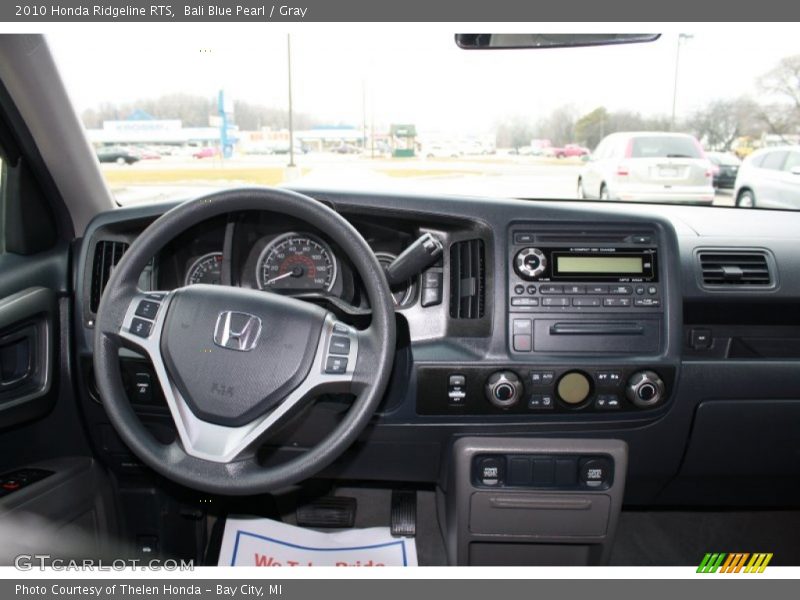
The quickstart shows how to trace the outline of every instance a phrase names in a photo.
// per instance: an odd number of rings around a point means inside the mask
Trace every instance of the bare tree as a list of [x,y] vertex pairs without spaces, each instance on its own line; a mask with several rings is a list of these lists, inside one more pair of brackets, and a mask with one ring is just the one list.
[[759,117],[771,133],[782,136],[796,132],[800,127],[800,55],[793,55],[780,60],[776,67],[761,76],[757,82],[760,89],[773,101],[763,105],[759,111]]
[[756,123],[760,109],[757,104],[750,99],[745,97],[731,99],[719,99],[711,101],[706,107],[695,112],[688,120],[687,127],[697,138],[703,140],[709,148],[721,150],[729,150],[736,139],[745,135],[753,135],[757,128]]

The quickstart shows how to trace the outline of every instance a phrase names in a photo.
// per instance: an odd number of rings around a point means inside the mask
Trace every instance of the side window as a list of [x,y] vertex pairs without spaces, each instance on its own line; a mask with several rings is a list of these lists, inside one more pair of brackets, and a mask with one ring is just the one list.
[[765,169],[777,170],[781,170],[785,161],[786,157],[788,153],[785,151],[774,151],[774,152],[767,153],[762,162],[761,167]]
[[789,172],[796,168],[800,167],[800,152],[790,152],[784,164],[783,170]]

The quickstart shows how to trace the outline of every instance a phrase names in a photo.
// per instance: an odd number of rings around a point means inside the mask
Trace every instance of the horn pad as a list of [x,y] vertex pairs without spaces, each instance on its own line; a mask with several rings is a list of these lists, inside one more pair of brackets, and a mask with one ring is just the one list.
[[275,406],[303,382],[307,376],[316,352],[326,313],[321,307],[280,295],[261,291],[199,284],[185,287],[173,293],[163,327],[160,344],[164,362],[170,378],[193,413],[202,420],[225,426],[242,426]]

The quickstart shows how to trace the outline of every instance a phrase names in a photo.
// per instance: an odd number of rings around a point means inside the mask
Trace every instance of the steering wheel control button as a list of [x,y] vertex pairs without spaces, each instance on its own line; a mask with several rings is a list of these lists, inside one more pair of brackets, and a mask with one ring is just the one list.
[[329,356],[326,363],[325,372],[329,374],[342,374],[346,372],[347,367],[348,363],[348,359],[344,357],[336,356]]
[[451,374],[448,379],[448,388],[447,392],[448,398],[448,403],[452,406],[464,406],[466,399],[466,377],[461,374]]
[[498,371],[490,376],[487,381],[485,390],[486,396],[490,403],[499,408],[507,408],[516,404],[520,397],[523,389],[522,383],[517,375],[511,371]]
[[663,381],[658,374],[653,371],[640,371],[635,373],[629,378],[626,390],[626,396],[633,404],[641,408],[648,408],[654,406],[664,397],[666,389]]
[[600,489],[609,487],[612,481],[612,477],[613,465],[610,459],[602,457],[595,457],[591,458],[584,458],[579,461],[579,482],[586,487]]
[[333,326],[333,332],[336,333],[345,334],[349,333],[349,328],[344,324],[339,322],[335,322]]
[[149,337],[152,327],[152,323],[153,322],[138,318],[133,318],[130,327],[130,333],[139,337],[145,338]]
[[504,480],[505,476],[505,459],[502,457],[486,457],[478,460],[477,471],[477,478],[481,485],[495,487],[500,486]]
[[350,341],[349,337],[335,335],[331,337],[329,344],[329,353],[333,355],[342,355],[347,356],[350,351]]
[[547,267],[547,259],[542,251],[537,248],[529,247],[521,250],[517,253],[514,259],[514,267],[518,275],[522,278],[528,280],[534,280],[544,273]]
[[578,371],[571,371],[562,376],[557,385],[557,392],[560,399],[565,403],[571,406],[578,406],[588,399],[591,393],[592,386],[589,377],[583,373]]
[[135,312],[136,316],[142,317],[153,320],[155,317],[160,306],[158,302],[156,302],[145,300],[139,301],[139,303]]

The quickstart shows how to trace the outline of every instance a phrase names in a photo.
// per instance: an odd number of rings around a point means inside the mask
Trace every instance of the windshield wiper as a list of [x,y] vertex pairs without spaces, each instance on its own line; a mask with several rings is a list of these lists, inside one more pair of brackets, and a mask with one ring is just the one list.
[[693,158],[692,156],[684,154],[667,154],[666,157],[669,158]]

